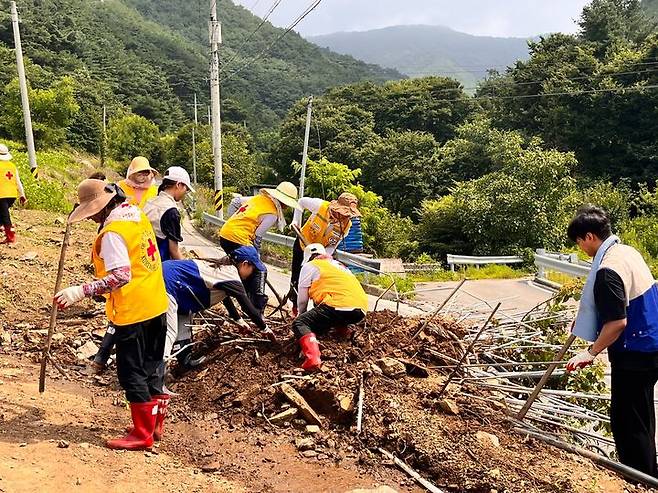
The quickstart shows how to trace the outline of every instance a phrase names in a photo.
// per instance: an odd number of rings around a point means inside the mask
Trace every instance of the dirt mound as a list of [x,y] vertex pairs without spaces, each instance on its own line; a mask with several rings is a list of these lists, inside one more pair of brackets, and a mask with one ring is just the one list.
[[[350,340],[340,340],[333,334],[320,339],[324,366],[311,376],[298,372],[298,347],[284,325],[276,331],[284,341],[279,347],[235,338],[220,328],[202,337],[210,362],[200,371],[184,375],[171,387],[181,395],[174,413],[181,419],[220,419],[230,428],[253,429],[289,435],[303,458],[339,462],[348,454],[357,453],[363,466],[375,468],[386,461],[378,451],[380,447],[400,457],[440,487],[449,491],[478,492],[505,491],[579,491],[589,482],[604,481],[605,472],[598,479],[592,476],[592,470],[563,462],[564,454],[513,434],[502,412],[478,401],[461,397],[458,386],[451,384],[443,396],[438,393],[447,378],[430,368],[445,363],[441,355],[458,359],[464,349],[460,342],[463,328],[446,318],[429,324],[425,331],[412,339],[424,321],[399,317],[388,311],[369,315],[366,326],[358,328]],[[309,415],[283,389],[295,389],[317,416]],[[356,431],[360,390],[364,394],[362,433]],[[472,393],[481,393],[481,389],[467,389]]]

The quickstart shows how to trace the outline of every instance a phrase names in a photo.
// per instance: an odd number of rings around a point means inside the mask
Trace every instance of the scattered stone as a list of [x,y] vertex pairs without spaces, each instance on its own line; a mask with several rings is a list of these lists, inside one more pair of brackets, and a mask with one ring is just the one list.
[[311,449],[315,447],[315,441],[311,438],[299,438],[295,440],[295,446],[299,451],[303,451]]
[[338,402],[339,400],[339,406],[342,412],[346,413],[350,413],[353,412],[355,406],[354,399],[355,401],[354,396],[341,396],[343,397],[339,397]]
[[2,331],[0,334],[0,344],[4,346],[8,346],[11,345],[12,339],[11,334],[7,331]]
[[201,471],[205,473],[214,473],[220,470],[221,469],[221,465],[220,463],[215,461],[208,464],[204,465],[201,467]]
[[319,416],[300,394],[288,384],[282,384],[279,388],[279,390],[294,406],[298,408],[300,413],[305,420],[311,424],[321,426],[322,422]]
[[28,444],[25,442],[21,442],[20,444],[19,442],[19,447],[26,447]]
[[476,433],[476,437],[479,443],[483,446],[492,446],[497,448],[500,447],[500,443],[499,438],[495,435],[483,431],[479,431]]
[[406,374],[406,369],[405,365],[401,362],[393,358],[386,357],[380,359],[376,361],[377,365],[382,369],[383,374],[391,378],[396,379],[400,378]]
[[501,471],[498,469],[493,469],[488,472],[489,476],[493,479],[500,479],[501,475]]
[[56,225],[65,225],[66,221],[66,220],[60,217],[56,217],[54,221]]
[[458,405],[453,400],[447,399],[443,399],[438,402],[439,407],[444,413],[454,415],[458,415],[460,412]]
[[298,408],[294,407],[289,407],[289,408],[269,418],[269,421],[273,424],[281,424],[285,422],[289,421],[295,417],[298,413]]
[[62,439],[57,442],[57,447],[60,448],[68,448],[70,444],[69,443],[68,441]]
[[319,454],[314,450],[306,450],[302,452],[302,456],[308,458],[312,458],[317,456]]
[[243,414],[239,413],[240,414],[235,414],[231,416],[230,421],[230,425],[234,428],[238,428],[243,426],[245,422],[245,417]]
[[64,340],[65,339],[65,335],[59,332],[55,333],[54,333],[52,337],[52,342],[60,342]]
[[383,372],[381,368],[377,365],[373,363],[371,363],[370,367],[374,375],[383,376]]
[[37,252],[33,251],[29,251],[19,258],[20,261],[30,261],[36,259],[38,255]]
[[305,429],[305,432],[308,434],[316,434],[320,432],[320,427],[316,425],[307,425]]
[[91,341],[87,341],[84,345],[80,346],[77,350],[76,357],[77,355],[78,360],[84,361],[92,357],[97,353],[98,349],[97,345]]
[[90,444],[86,442],[83,442],[79,444],[79,447],[85,449],[89,449],[90,445]]
[[329,458],[329,456],[327,454],[321,453],[319,454],[318,454],[316,458],[319,460],[325,460]]
[[211,413],[207,413],[204,418],[204,420],[209,421],[211,421],[216,419],[219,417],[218,413],[212,412]]

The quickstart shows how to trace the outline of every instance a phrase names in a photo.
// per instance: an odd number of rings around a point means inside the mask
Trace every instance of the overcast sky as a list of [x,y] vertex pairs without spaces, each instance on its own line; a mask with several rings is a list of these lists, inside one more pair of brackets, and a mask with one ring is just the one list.
[[[577,28],[575,21],[588,0],[377,0],[323,0],[321,4],[295,28],[302,35],[324,34],[339,31],[360,31],[394,25],[413,24],[443,25],[459,31],[480,35],[527,37],[550,32],[575,32]],[[287,26],[310,5],[311,0],[283,0],[271,16],[270,21],[277,26]],[[233,0],[263,17],[270,9],[276,0]]]

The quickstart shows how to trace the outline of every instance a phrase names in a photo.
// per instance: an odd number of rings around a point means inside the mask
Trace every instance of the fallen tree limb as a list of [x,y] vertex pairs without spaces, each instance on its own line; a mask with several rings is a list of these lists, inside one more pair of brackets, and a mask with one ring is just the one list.
[[409,466],[404,462],[382,448],[378,448],[379,452],[390,460],[391,460],[401,469],[405,472],[411,477],[419,484],[432,493],[444,493],[443,491],[427,480],[423,478],[420,474]]

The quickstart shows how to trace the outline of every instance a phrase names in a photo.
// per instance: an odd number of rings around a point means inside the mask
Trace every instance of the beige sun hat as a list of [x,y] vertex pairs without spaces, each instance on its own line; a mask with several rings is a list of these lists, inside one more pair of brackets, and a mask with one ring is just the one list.
[[0,161],[8,161],[12,160],[12,156],[8,148],[5,144],[0,144]]
[[141,156],[136,156],[131,162],[126,174],[126,178],[128,178],[132,175],[139,172],[144,171],[151,171],[155,174],[158,174],[158,171],[150,166],[149,160],[145,157]]
[[110,201],[117,194],[115,186],[104,181],[95,179],[84,179],[78,186],[78,206],[71,214],[68,219],[69,223],[75,223],[91,217],[101,211]]
[[344,192],[337,199],[330,202],[330,210],[343,216],[349,218],[360,217],[361,213],[358,209],[358,198],[352,193]]
[[261,189],[261,193],[267,194],[276,199],[283,204],[294,209],[299,209],[298,200],[297,202],[298,192],[294,184],[287,182],[282,182],[274,189],[269,189],[265,188]]

